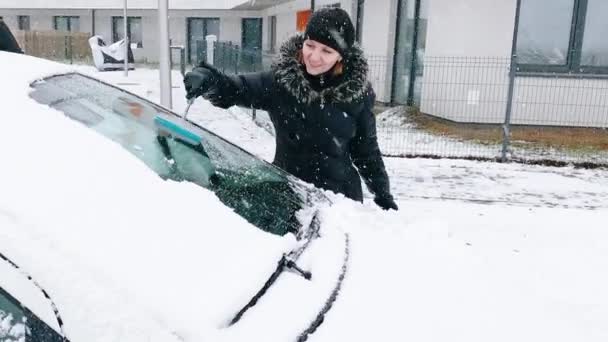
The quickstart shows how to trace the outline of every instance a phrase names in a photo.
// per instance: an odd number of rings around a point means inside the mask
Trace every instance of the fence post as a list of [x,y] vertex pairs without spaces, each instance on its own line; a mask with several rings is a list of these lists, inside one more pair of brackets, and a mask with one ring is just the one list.
[[503,141],[501,161],[506,163],[508,151],[510,144],[510,128],[512,112],[513,100],[515,81],[515,74],[517,70],[518,59],[517,58],[517,49],[518,31],[520,14],[521,4],[521,0],[517,0],[516,2],[514,26],[513,33],[509,74],[509,82],[505,117],[505,121],[503,127]]
[[182,76],[185,76],[185,47],[182,45],[172,45],[174,46],[170,46],[171,51],[170,58],[170,62],[171,68],[173,65],[173,50],[179,50],[180,56],[180,72]]
[[235,46],[234,55],[234,73],[237,74],[239,73],[239,68],[238,70],[239,65],[239,61],[240,55],[242,55],[239,49],[239,46],[237,45]]
[[509,73],[509,81],[507,99],[505,116],[505,120],[503,124],[503,141],[501,157],[501,162],[507,162],[508,156],[507,156],[510,144],[510,129],[512,113],[514,91],[515,79],[515,75],[517,64],[517,57],[514,53],[511,58],[510,62]]
[[205,37],[207,44],[206,43],[207,51],[207,63],[210,65],[214,65],[214,56],[215,44],[217,41],[217,36],[213,35],[208,35]]
[[181,46],[180,51],[180,71],[183,77],[184,75],[185,77],[186,68],[186,64],[185,47],[183,46]]
[[258,51],[257,47],[255,47],[253,48],[252,59],[252,71],[255,72],[257,71]]
[[220,68],[222,68],[222,72],[224,72],[226,61],[227,56],[226,54],[228,46],[229,45],[225,42],[220,42],[220,45],[221,57],[218,62],[219,63],[217,67]]
[[66,60],[66,61],[70,59],[69,44],[69,37],[66,33],[66,35],[64,35],[64,60]]

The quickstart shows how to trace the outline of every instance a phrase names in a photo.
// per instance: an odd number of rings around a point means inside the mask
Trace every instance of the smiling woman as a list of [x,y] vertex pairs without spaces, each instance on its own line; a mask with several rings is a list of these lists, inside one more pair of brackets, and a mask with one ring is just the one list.
[[185,75],[184,82],[188,99],[202,96],[219,108],[228,108],[234,105],[264,110],[268,112],[276,133],[276,149],[273,164],[295,176],[320,188],[338,193],[356,201],[364,202],[361,178],[373,194],[375,203],[385,210],[398,209],[391,193],[390,184],[377,140],[375,116],[372,111],[375,101],[375,93],[368,79],[368,64],[363,52],[355,42],[355,30],[347,12],[339,8],[322,8],[312,14],[303,35],[296,35],[284,42],[271,71],[235,75],[227,75],[210,65],[203,63]]

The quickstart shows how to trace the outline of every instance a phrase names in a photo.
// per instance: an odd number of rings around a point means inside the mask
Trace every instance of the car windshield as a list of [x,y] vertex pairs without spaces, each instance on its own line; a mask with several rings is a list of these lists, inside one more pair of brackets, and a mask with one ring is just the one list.
[[24,307],[12,296],[0,286],[0,341],[6,342],[37,341],[59,342],[64,340],[60,335],[34,315],[31,311]]
[[48,78],[31,84],[35,89],[30,95],[37,101],[63,112],[67,116],[78,121],[119,144],[142,161],[164,179],[193,182],[214,192],[221,201],[254,225],[270,233],[283,235],[289,232],[297,233],[301,225],[296,215],[299,210],[304,208],[313,190],[300,184],[291,176],[204,129],[180,118],[163,108],[120,89],[79,74],[67,74]]

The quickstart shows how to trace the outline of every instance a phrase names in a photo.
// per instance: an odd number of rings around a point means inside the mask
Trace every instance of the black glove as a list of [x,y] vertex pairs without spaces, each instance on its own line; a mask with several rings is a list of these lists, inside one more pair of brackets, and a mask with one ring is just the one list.
[[217,70],[211,66],[205,63],[201,63],[198,67],[194,68],[191,72],[186,73],[184,79],[184,83],[187,93],[185,98],[190,99],[202,96],[210,101],[219,96],[220,88],[220,83],[225,76],[223,75]]
[[373,201],[380,207],[385,210],[387,210],[392,209],[397,211],[398,207],[393,198],[389,195],[390,196],[376,197]]

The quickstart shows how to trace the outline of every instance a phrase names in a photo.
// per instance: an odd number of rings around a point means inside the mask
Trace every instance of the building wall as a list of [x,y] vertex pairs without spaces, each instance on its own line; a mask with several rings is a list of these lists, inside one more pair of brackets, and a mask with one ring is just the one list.
[[[296,24],[297,12],[310,9],[310,0],[296,0],[269,8],[263,11],[265,19],[271,16],[277,16],[277,47],[281,46],[281,43],[296,33]],[[318,8],[327,5],[338,3],[340,3],[340,7],[346,10],[351,16],[354,23],[355,15],[353,11],[353,4],[357,0],[316,0],[314,5]],[[269,46],[269,42],[265,41],[264,46]],[[265,39],[267,40],[269,36],[265,35]]]
[[366,0],[364,6],[364,14],[362,38],[362,46],[367,54],[387,56],[393,52],[389,51],[389,47],[394,46],[394,33],[390,31],[390,26],[388,18],[392,18],[392,22],[396,20],[395,15],[391,10],[396,2],[395,0]]
[[[500,123],[504,122],[508,84],[508,58],[511,53],[512,37],[514,25],[516,0],[434,0],[429,3],[429,20],[427,30],[427,37],[420,107],[422,112],[459,122]],[[493,64],[495,56],[500,62]]]
[[[241,18],[261,17],[261,13],[257,11],[204,10],[171,10],[169,21],[170,38],[173,45],[187,45],[187,17],[215,17],[220,18],[220,39],[224,41],[230,41],[236,44],[241,45]],[[53,16],[67,15],[80,17],[80,32],[93,33],[93,11],[85,9],[80,10],[58,9],[25,9],[21,10],[5,9],[0,9],[0,16],[4,17],[11,30],[17,30],[17,15],[30,15],[31,30],[48,31],[53,29]],[[142,17],[143,36],[143,47],[132,50],[136,61],[154,63],[158,61],[158,19],[156,10],[142,9],[130,9],[127,15]],[[123,9],[98,9],[94,11],[95,19],[94,34],[101,35],[107,43],[112,41],[112,16],[123,16]]]
[[[503,123],[505,118],[509,79],[509,61],[512,46],[516,6],[516,0],[431,0],[430,4],[427,42],[420,108],[422,112],[458,122],[487,123]],[[514,92],[512,124],[600,127],[608,127],[608,80],[573,79],[555,76],[550,78],[532,77],[516,77]]]
[[18,26],[17,21],[17,16],[23,15],[30,16],[30,30],[47,31],[55,29],[54,28],[53,16],[80,16],[80,32],[91,32],[91,11],[85,9],[79,10],[63,9],[59,10],[51,9],[0,9],[0,14],[11,30],[17,30]]
[[517,77],[515,85],[515,89],[512,122],[516,124],[544,125],[557,126],[608,127],[608,80],[594,79],[578,79]]
[[390,102],[390,88],[392,77],[393,54],[395,39],[395,28],[396,18],[395,11],[397,4],[397,0],[366,0],[364,4],[364,16],[362,29],[361,46],[366,54],[369,58],[370,66],[370,80],[375,90],[378,101],[385,102]]
[[516,0],[431,0],[429,4],[430,15],[432,19],[427,31],[427,56],[480,56],[505,57],[510,56],[515,16]]
[[297,17],[296,12],[285,13],[277,14],[277,48],[281,47],[281,44],[296,32],[296,19]]
[[[296,32],[296,12],[310,8],[310,0],[296,0],[260,11],[200,10],[170,10],[169,26],[172,44],[187,46],[186,31],[186,17],[220,17],[220,40],[231,41],[236,44],[241,45],[241,17],[263,17],[263,48],[268,51],[269,45],[268,23],[270,15],[277,15],[277,47]],[[390,87],[392,64],[392,50],[394,46],[394,37],[390,25],[394,25],[394,8],[396,0],[367,0],[365,6],[365,14],[362,46],[365,52],[372,57],[370,79],[377,94],[378,101],[390,101]],[[154,62],[158,60],[157,52],[158,40],[156,10],[143,6],[143,2],[139,5],[147,9],[129,9],[129,16],[141,16],[143,28],[143,48],[133,50],[136,61]],[[32,9],[31,14],[32,30],[52,30],[52,15],[79,15],[81,19],[81,31],[92,32],[91,10],[46,9],[42,10]],[[95,9],[95,34],[101,35],[109,43],[112,39],[112,16],[122,16],[122,9],[119,3],[113,3],[114,9],[104,5],[104,9]],[[357,0],[316,0],[316,7],[337,3],[351,15],[353,22],[356,18],[356,8]],[[17,12],[7,13],[11,10],[0,9],[0,14],[6,17],[15,16],[15,27]],[[378,18],[393,18],[385,25],[378,25]],[[130,2],[130,6],[136,6]]]

